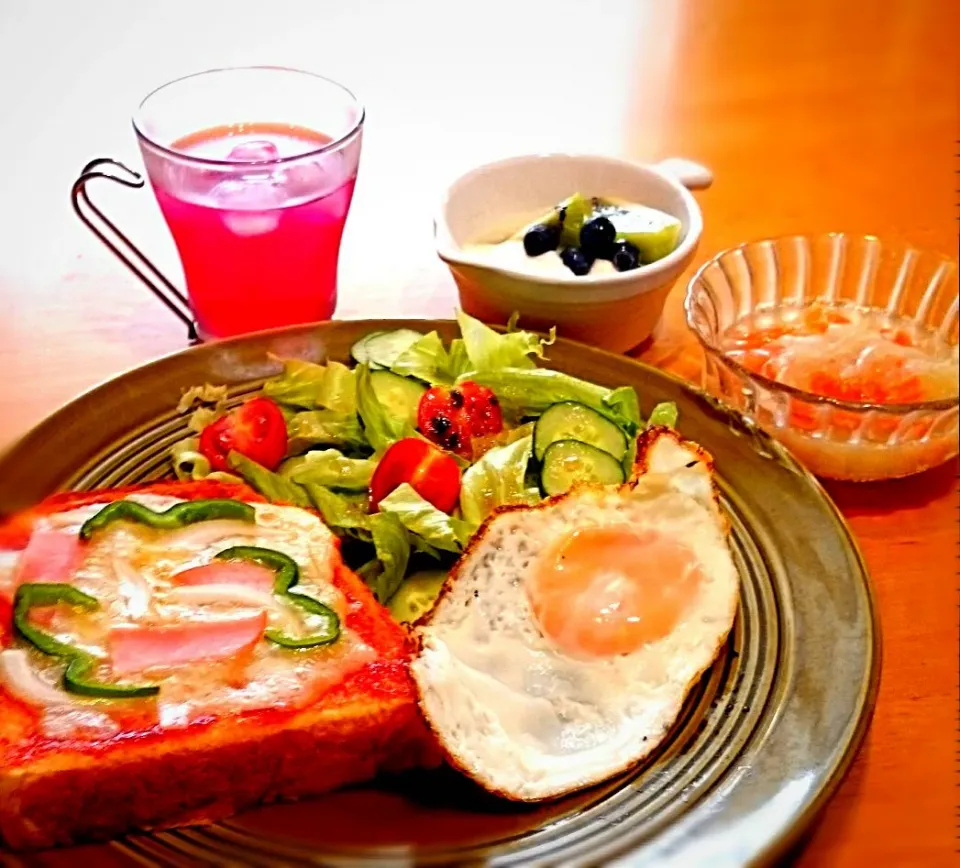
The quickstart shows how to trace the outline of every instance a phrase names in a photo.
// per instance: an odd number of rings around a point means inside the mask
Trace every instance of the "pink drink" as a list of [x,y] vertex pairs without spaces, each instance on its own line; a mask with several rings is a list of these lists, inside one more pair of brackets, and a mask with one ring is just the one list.
[[168,147],[188,160],[169,171],[150,171],[157,198],[180,253],[190,300],[201,334],[213,337],[224,337],[272,327],[329,319],[336,305],[338,251],[356,180],[356,162],[348,163],[343,152],[311,154],[331,142],[328,136],[301,127],[277,124],[243,124],[207,129],[179,139]]

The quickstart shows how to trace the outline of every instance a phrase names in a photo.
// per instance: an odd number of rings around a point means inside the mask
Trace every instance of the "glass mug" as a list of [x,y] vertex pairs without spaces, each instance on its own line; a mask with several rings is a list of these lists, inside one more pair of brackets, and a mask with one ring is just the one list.
[[346,88],[316,74],[276,67],[248,67],[205,71],[165,84],[146,97],[132,119],[147,175],[179,253],[186,282],[186,296],[169,281],[90,200],[85,186],[96,177],[108,179],[129,187],[143,187],[143,178],[115,160],[101,159],[89,163],[73,187],[73,206],[86,225],[190,328],[191,338],[221,338],[263,329],[330,319],[336,306],[338,257],[343,229],[351,203],[360,157],[364,109]]

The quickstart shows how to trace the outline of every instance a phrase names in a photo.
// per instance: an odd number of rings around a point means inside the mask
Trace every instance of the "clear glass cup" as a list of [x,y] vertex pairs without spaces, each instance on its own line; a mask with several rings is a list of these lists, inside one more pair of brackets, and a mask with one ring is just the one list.
[[[307,72],[275,67],[248,67],[205,71],[165,84],[146,97],[132,119],[148,177],[179,252],[185,277],[189,311],[201,338],[219,338],[270,328],[330,319],[336,307],[338,259],[342,234],[352,199],[360,157],[364,110],[352,93],[335,82]],[[92,177],[107,177],[128,186],[142,186],[142,178],[114,160],[97,160],[88,165],[74,189],[74,205],[83,220],[180,318],[184,297],[88,199],[83,186]],[[126,255],[85,217],[77,203],[78,197],[120,240]],[[126,177],[90,171],[105,164],[124,170]],[[154,276],[147,276],[131,259],[139,259]]]

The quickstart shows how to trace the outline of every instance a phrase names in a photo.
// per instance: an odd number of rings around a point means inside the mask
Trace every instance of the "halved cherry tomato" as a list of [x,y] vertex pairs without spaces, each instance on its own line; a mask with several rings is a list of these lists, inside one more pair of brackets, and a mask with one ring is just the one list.
[[216,470],[229,471],[228,457],[229,451],[235,451],[271,470],[275,469],[284,458],[288,446],[286,425],[282,412],[276,403],[264,396],[249,400],[236,409],[207,426],[202,432],[199,439],[199,450]]
[[498,399],[492,390],[471,381],[467,381],[455,387],[434,386],[421,397],[418,407],[418,428],[428,439],[446,449],[467,458],[473,458],[472,438],[496,434],[503,430],[502,413]]
[[458,501],[460,488],[460,469],[455,460],[427,442],[419,438],[406,438],[395,443],[385,452],[374,473],[371,482],[371,509],[375,511],[380,501],[405,482],[409,483],[419,495],[443,512],[451,513]]

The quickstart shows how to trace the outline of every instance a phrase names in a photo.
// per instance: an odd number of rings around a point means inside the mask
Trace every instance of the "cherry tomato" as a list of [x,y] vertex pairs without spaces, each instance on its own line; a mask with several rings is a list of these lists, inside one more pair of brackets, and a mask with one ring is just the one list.
[[371,509],[375,511],[380,501],[405,482],[409,483],[419,495],[443,512],[450,513],[458,503],[460,487],[460,470],[456,460],[420,438],[407,438],[397,442],[386,450],[371,479]]
[[286,426],[282,412],[276,403],[265,397],[258,397],[247,401],[239,407],[207,426],[200,435],[199,450],[216,470],[229,471],[228,455],[230,451],[235,451],[271,470],[275,470],[285,456],[288,444]]
[[472,438],[496,434],[503,430],[502,414],[498,399],[489,388],[468,381],[452,388],[434,386],[421,397],[418,407],[418,428],[428,439],[446,449],[467,458],[473,457]]

